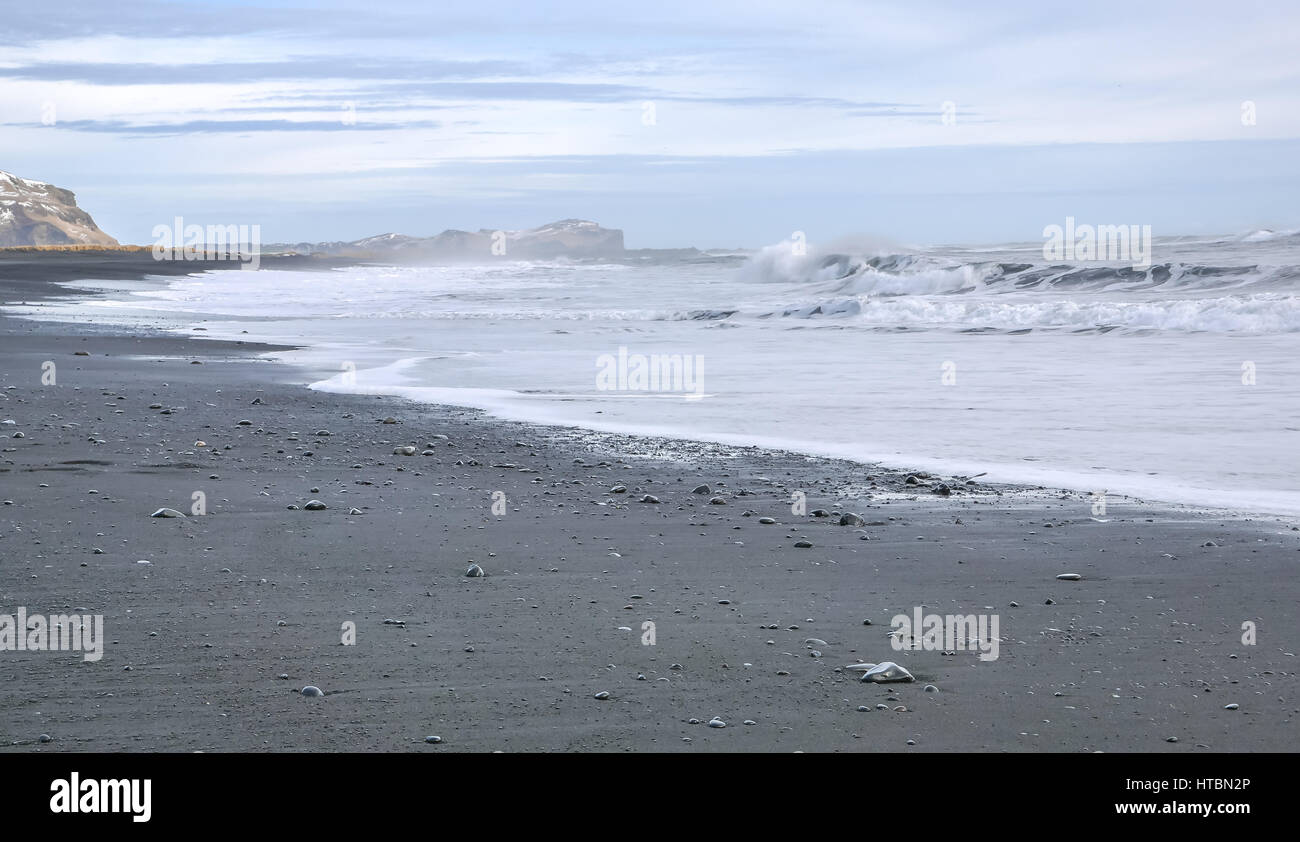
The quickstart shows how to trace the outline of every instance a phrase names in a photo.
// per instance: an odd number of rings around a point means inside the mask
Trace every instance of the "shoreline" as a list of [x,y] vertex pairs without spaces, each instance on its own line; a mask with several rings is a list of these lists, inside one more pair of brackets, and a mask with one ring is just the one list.
[[[528,425],[460,408],[310,390],[285,377],[288,368],[253,356],[289,348],[0,317],[0,416],[18,423],[1,428],[0,554],[8,566],[0,612],[64,613],[80,607],[105,616],[105,658],[93,664],[67,653],[0,651],[1,749],[9,751],[494,751],[1295,751],[1300,533],[1284,524],[1115,499],[1104,523],[1091,518],[1086,495],[980,484],[945,497],[906,485],[906,473],[799,454]],[[938,612],[1000,615],[1000,658],[984,663],[974,653],[892,649],[889,620],[918,608]],[[918,678],[911,684],[862,684],[846,664],[897,660]],[[181,519],[149,518],[159,506],[190,512],[193,493],[204,492],[208,514]],[[40,384],[44,361],[57,362],[57,385]],[[1241,623],[1257,623],[1258,644],[1243,645]],[[356,623],[356,645],[340,645],[341,625]],[[791,512],[792,492],[806,493],[807,515]],[[837,524],[842,511],[862,515],[862,526]],[[293,690],[320,685],[326,697],[307,699]],[[655,644],[642,643],[642,623],[655,622]],[[468,563],[483,565],[487,578],[466,578]],[[327,503],[324,512],[300,509],[311,498]],[[0,271],[0,299],[16,294]]]
[[[1008,463],[993,464],[937,460],[911,454],[848,456],[839,449],[754,436],[741,437],[704,431],[674,431],[588,419],[528,417],[524,412],[469,397],[462,401],[437,397],[413,397],[405,392],[431,390],[392,384],[380,391],[358,392],[312,389],[325,394],[352,394],[385,398],[426,406],[477,410],[492,420],[561,430],[576,429],[600,435],[679,442],[686,448],[705,446],[747,449],[844,464],[855,470],[870,468],[889,473],[923,473],[964,478],[963,471],[1011,474],[1010,478],[988,483],[1008,491],[1016,488],[1028,493],[1067,493],[1092,501],[1096,487],[1126,482],[1115,478],[1094,478],[1090,486],[1069,470],[1046,468],[1016,476],[1017,467]],[[1104,492],[1107,507],[1114,501],[1182,512],[1194,517],[1221,517],[1300,524],[1300,513],[1286,506],[1266,503],[1265,499],[1216,503],[1210,498],[1218,492],[1198,486],[1175,486],[1167,498],[1137,482],[1137,487],[1121,492]],[[63,283],[90,280],[104,254],[56,253],[51,270],[35,258],[43,273],[52,272],[47,279],[25,287],[31,303],[46,299],[77,299],[114,296],[112,291],[84,288],[74,291],[50,291],[48,281]],[[122,281],[157,281],[165,285],[169,276],[237,269],[239,265],[228,262],[159,261],[108,253],[115,265],[105,278]],[[238,341],[232,334],[218,340],[188,333],[182,328],[114,325],[94,327],[87,323],[62,321],[52,315],[50,322],[112,333],[130,330],[146,331],[152,335],[246,344],[259,341],[271,351],[310,351],[309,346],[279,343],[271,339]],[[269,268],[326,270],[363,263],[352,259],[278,255],[266,258]],[[16,269],[30,268],[33,255],[0,253],[0,289],[8,290]],[[309,389],[329,380],[333,370],[316,370],[309,364],[275,358],[302,375],[298,383]],[[203,322],[224,317],[196,312],[192,331],[208,331]],[[387,369],[407,361],[400,360],[381,367]],[[438,392],[464,391],[457,389],[433,389]],[[232,316],[223,320],[238,322],[241,318]],[[908,469],[891,467],[911,463]],[[160,265],[167,271],[153,271]]]

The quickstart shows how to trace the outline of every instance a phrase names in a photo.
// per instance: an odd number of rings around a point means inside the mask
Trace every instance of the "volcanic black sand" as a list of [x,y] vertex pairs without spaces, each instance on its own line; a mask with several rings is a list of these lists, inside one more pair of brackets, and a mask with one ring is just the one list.
[[[1300,749],[1297,685],[1300,532],[1282,518],[1207,515],[1114,497],[1096,519],[1089,494],[925,476],[910,486],[903,471],[765,451],[604,435],[502,422],[469,410],[309,391],[297,370],[272,361],[276,348],[0,317],[0,421],[0,498],[0,614],[103,614],[104,658],[88,663],[79,652],[0,651],[0,747],[13,751],[1066,751],[1214,752]],[[890,618],[923,612],[998,616],[998,659],[981,661],[976,651],[893,650]],[[33,301],[58,291],[49,281],[108,269],[0,260],[0,301]],[[913,672],[916,683],[864,684],[845,665],[891,660]],[[119,278],[158,273],[148,262],[111,269]],[[839,526],[840,512],[860,513],[865,524]],[[793,493],[806,493],[807,514],[792,513]],[[1243,643],[1243,623],[1255,623],[1257,643]],[[355,645],[343,645],[344,623],[355,623]],[[207,514],[192,515],[195,492],[202,492]],[[191,517],[150,518],[162,506]],[[488,575],[465,577],[472,562]]]

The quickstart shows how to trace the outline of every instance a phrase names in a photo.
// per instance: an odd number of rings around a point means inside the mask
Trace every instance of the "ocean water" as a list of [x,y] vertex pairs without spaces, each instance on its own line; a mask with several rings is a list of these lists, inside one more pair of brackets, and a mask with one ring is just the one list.
[[1256,513],[1300,515],[1300,235],[1260,232],[1244,237],[1156,239],[1151,265],[1045,262],[1040,245],[912,250],[843,247],[798,254],[788,242],[751,254],[713,254],[690,260],[615,263],[549,262],[446,267],[355,267],[326,272],[230,271],[110,287],[116,295],[12,311],[42,317],[159,326],[186,334],[199,325],[211,336],[300,344],[305,348],[279,356],[304,367],[313,389],[397,396],[479,408],[513,419],[740,444],[753,444],[903,467]]

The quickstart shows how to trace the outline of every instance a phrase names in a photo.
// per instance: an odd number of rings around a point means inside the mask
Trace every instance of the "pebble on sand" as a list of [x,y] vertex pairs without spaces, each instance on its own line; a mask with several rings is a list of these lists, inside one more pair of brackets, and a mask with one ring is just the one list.
[[607,700],[611,697],[608,691],[602,691],[595,694],[594,698],[598,700]]
[[1064,573],[1056,575],[1056,579],[1068,581],[1077,581],[1082,579],[1082,575],[1075,573]]
[[300,694],[306,697],[321,697],[325,694],[319,688],[313,685],[309,685],[302,688]]
[[707,723],[708,727],[715,728],[723,728],[727,727],[727,723],[720,718],[714,717]]
[[324,510],[328,508],[323,502],[313,499],[306,503],[303,507],[304,509],[312,511]]
[[855,513],[849,512],[841,515],[839,523],[842,526],[862,526],[865,522],[861,516]]
[[692,490],[692,493],[702,495],[711,493],[711,489],[709,485],[703,484],[696,487]]
[[425,737],[424,742],[430,744],[434,744],[441,743],[443,740],[441,736],[434,735],[430,735]]
[[658,504],[660,502],[659,498],[652,495],[647,494],[642,497],[641,500],[642,503]]
[[158,518],[182,518],[186,517],[184,514],[176,510],[169,508],[160,508],[152,513],[149,517]]
[[412,456],[416,454],[417,450],[414,446],[403,446],[394,448],[393,455]]
[[486,576],[486,571],[479,565],[473,562],[468,568],[465,574],[466,577],[470,577],[477,578]]
[[796,548],[810,548],[813,546],[811,542],[804,540],[802,540],[795,543],[794,546]]
[[761,524],[768,525],[772,525],[778,523],[775,519],[771,517],[761,517],[757,520]]

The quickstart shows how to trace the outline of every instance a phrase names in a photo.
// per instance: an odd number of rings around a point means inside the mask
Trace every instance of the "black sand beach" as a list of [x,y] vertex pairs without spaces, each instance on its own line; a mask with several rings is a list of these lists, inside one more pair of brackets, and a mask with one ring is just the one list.
[[[469,410],[313,392],[266,347],[0,317],[0,419],[16,422],[0,428],[0,612],[103,614],[106,643],[98,663],[74,653],[0,651],[0,748],[9,751],[875,751],[1230,752],[1299,749],[1297,670],[1300,531],[1279,518],[1206,515],[1118,498],[1095,520],[1089,495],[1051,489],[1015,489],[943,476],[908,485],[904,471],[748,449],[611,436],[501,422]],[[894,651],[889,619],[920,607],[937,614],[996,614],[1001,621],[999,658],[982,662],[975,652]],[[96,263],[38,271],[0,261],[0,299],[6,303],[54,294],[51,280],[107,273]],[[914,684],[863,684],[847,664],[896,660],[916,676]],[[190,513],[195,491],[206,496],[205,516],[150,518],[162,506]],[[793,492],[807,494],[807,515],[791,514]],[[42,385],[43,362],[55,362],[57,385]],[[355,623],[355,645],[341,645],[344,623]],[[844,511],[860,513],[864,525],[838,525]],[[1245,622],[1257,624],[1257,644],[1243,644]],[[115,277],[157,272],[149,260]],[[320,686],[323,699],[300,696],[303,685]],[[654,623],[654,645],[643,644],[643,623]],[[465,577],[472,562],[489,575]]]

